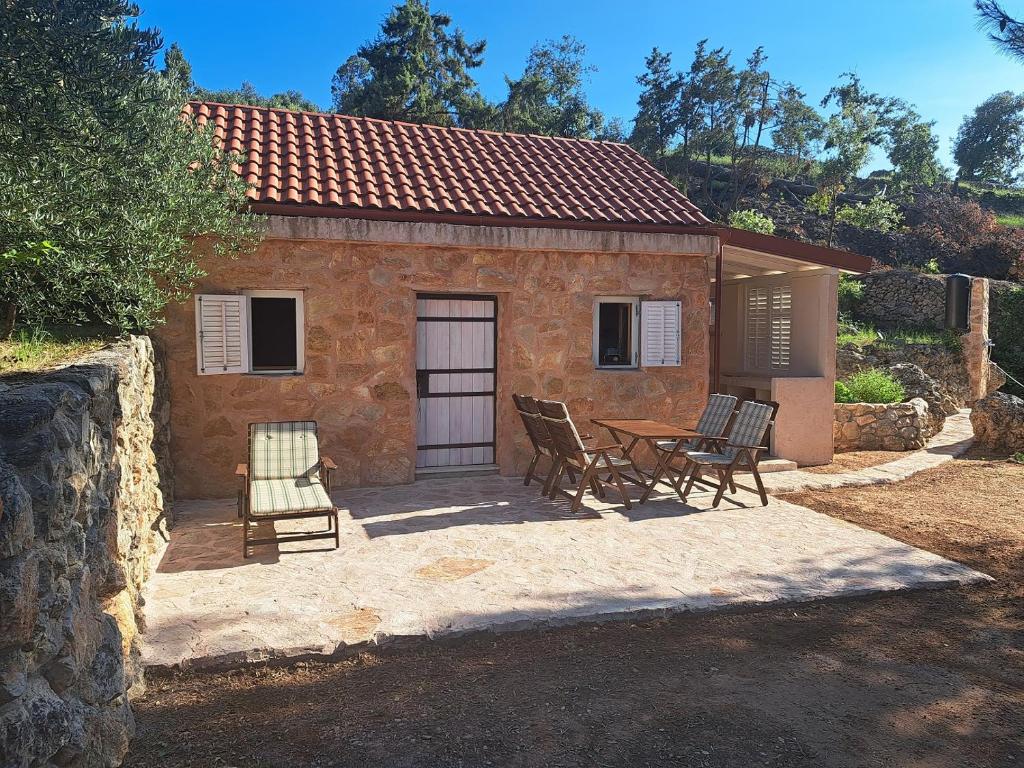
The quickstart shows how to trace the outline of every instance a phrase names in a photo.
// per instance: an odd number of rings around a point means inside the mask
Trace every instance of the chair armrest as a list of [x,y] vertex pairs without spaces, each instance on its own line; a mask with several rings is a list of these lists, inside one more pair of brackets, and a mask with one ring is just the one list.
[[325,468],[332,471],[338,468],[336,464],[333,459],[328,456],[321,456],[321,462]]
[[243,479],[247,479],[249,474],[248,465],[244,463],[241,463],[236,466],[235,475]]

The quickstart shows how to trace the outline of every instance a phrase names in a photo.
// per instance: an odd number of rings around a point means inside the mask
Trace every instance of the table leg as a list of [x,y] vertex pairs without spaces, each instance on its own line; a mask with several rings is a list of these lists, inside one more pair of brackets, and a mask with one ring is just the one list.
[[[659,450],[653,439],[646,441],[655,456],[657,464],[649,485],[640,500],[640,504],[646,502],[658,482],[664,475],[681,500],[685,501],[680,484],[674,479],[671,468],[671,464],[684,441],[678,439],[670,452],[665,452]],[[667,459],[662,457],[667,453]]]
[[621,477],[643,488],[647,488],[644,472],[639,467],[634,460],[631,454],[640,440],[640,438],[633,436],[628,446],[624,445],[618,433],[613,428],[607,427],[614,441],[623,446],[623,457],[628,460],[636,476],[634,477],[619,471]]

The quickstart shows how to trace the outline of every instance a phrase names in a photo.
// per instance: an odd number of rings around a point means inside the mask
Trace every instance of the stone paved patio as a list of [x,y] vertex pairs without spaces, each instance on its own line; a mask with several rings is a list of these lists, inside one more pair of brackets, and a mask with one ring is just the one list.
[[[591,499],[580,515],[570,515],[567,502],[540,499],[537,485],[525,488],[518,479],[493,477],[424,480],[408,486],[338,492],[337,501],[342,508],[341,547],[335,551],[316,541],[258,548],[256,556],[243,561],[240,550],[241,530],[231,501],[186,502],[177,505],[178,523],[147,593],[144,659],[149,667],[216,666],[266,659],[338,654],[353,646],[416,637],[435,637],[486,629],[504,631],[579,621],[624,618],[979,581],[987,577],[964,566],[841,521],[777,500],[762,508],[751,493],[711,511],[709,494],[692,495],[688,506],[666,493],[628,511]],[[301,526],[301,522],[277,523],[279,531]]]

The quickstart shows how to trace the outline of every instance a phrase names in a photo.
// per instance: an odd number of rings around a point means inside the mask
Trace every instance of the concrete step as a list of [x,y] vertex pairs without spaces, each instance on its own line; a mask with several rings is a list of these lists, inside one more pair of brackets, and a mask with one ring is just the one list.
[[417,468],[415,476],[417,480],[426,479],[473,477],[498,474],[499,469],[496,464],[487,464],[485,465],[475,465],[428,467]]

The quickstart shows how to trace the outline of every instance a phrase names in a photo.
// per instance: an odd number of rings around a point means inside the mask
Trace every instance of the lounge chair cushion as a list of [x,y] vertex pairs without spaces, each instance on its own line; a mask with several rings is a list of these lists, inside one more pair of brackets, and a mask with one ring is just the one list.
[[263,515],[271,515],[333,509],[333,504],[321,482],[315,478],[301,477],[295,478],[252,480],[250,486],[250,514],[255,517]]
[[250,476],[255,480],[286,479],[303,477],[312,478],[319,472],[319,454],[316,423],[311,421],[252,424],[250,428]]
[[[673,440],[658,440],[656,444],[658,448],[664,451],[669,452],[675,448],[677,441]],[[697,442],[695,439],[687,439],[684,443],[682,450],[695,447]]]

